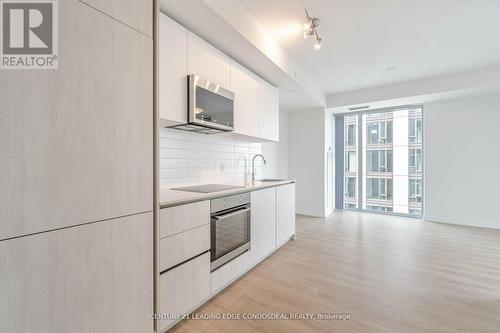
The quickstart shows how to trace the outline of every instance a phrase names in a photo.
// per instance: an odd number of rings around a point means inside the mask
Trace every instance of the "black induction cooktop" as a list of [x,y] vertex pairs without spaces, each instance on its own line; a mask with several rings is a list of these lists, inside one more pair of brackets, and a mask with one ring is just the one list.
[[235,189],[244,188],[244,186],[227,185],[223,184],[205,184],[201,185],[184,187],[172,188],[170,189],[174,190],[191,192],[204,193],[210,193],[223,191]]

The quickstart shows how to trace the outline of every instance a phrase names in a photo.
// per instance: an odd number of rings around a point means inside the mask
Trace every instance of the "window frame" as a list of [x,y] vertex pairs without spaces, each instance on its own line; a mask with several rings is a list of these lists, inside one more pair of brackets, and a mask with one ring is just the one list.
[[[413,162],[418,173],[412,175],[415,177],[420,177],[422,186],[418,190],[422,199],[419,206],[409,205],[408,209],[408,213],[395,213],[391,212],[389,215],[401,216],[422,219],[424,211],[424,190],[423,186],[425,182],[425,135],[424,131],[425,119],[425,111],[423,105],[405,105],[401,106],[359,111],[352,111],[336,114],[345,117],[358,117],[357,126],[357,139],[358,173],[356,179],[363,178],[358,180],[356,209],[348,208],[346,209],[364,212],[373,212],[362,207],[370,204],[374,204],[373,200],[369,203],[365,202],[368,193],[367,179],[375,177],[384,177],[385,175],[368,174],[375,171],[369,171],[368,163],[363,159],[367,157],[366,152],[373,150],[382,150],[386,144],[394,148],[394,134],[387,131],[394,131],[394,122],[395,118],[389,115],[401,110],[408,111],[408,121],[413,118],[412,123],[414,130],[413,137],[415,138],[411,143],[408,135],[408,149],[412,148],[416,148]],[[385,142],[379,142],[380,126],[386,126]],[[385,167],[389,170],[389,154],[385,152],[378,154],[383,154]],[[387,196],[394,203],[394,190],[393,188],[390,195],[387,191]],[[391,167],[391,171],[386,172],[394,174],[394,155]],[[417,156],[420,156],[420,163],[417,163]],[[407,175],[411,179],[412,173]],[[384,125],[378,124],[384,121]],[[372,141],[372,130],[374,130]],[[421,154],[416,154],[418,150]],[[376,128],[373,124],[377,124]],[[417,215],[414,211],[418,211]],[[345,205],[340,206],[345,208]],[[392,186],[395,185],[393,181]]]

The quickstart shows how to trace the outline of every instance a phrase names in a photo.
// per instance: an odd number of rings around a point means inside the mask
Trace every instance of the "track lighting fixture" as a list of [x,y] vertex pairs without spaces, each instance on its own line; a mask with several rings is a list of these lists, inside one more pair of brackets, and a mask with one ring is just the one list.
[[317,30],[318,27],[320,22],[319,18],[311,17],[306,9],[305,10],[306,17],[306,21],[304,24],[304,30],[303,35],[305,39],[306,39],[312,36],[316,39],[314,46],[315,49],[318,50],[321,48],[321,44],[322,40],[319,36]]
[[321,38],[318,38],[316,41],[315,45],[314,46],[315,49],[318,50],[321,48]]

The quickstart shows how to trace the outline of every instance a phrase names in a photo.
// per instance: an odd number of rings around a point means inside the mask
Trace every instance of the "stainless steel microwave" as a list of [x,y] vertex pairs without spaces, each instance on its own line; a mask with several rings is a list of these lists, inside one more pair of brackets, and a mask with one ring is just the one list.
[[188,76],[188,124],[189,128],[182,128],[184,129],[208,134],[220,132],[234,131],[234,93],[226,89],[221,87],[217,84],[201,78],[194,74]]

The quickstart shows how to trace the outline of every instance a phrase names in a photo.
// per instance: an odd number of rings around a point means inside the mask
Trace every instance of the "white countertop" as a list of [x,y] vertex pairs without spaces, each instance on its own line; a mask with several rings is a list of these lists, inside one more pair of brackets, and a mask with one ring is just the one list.
[[211,199],[225,196],[243,193],[287,184],[296,182],[294,180],[279,180],[275,181],[256,181],[252,184],[239,188],[216,192],[208,193],[200,193],[174,190],[169,187],[171,186],[160,186],[160,195],[159,199],[160,203],[160,208],[165,208],[173,206]]

